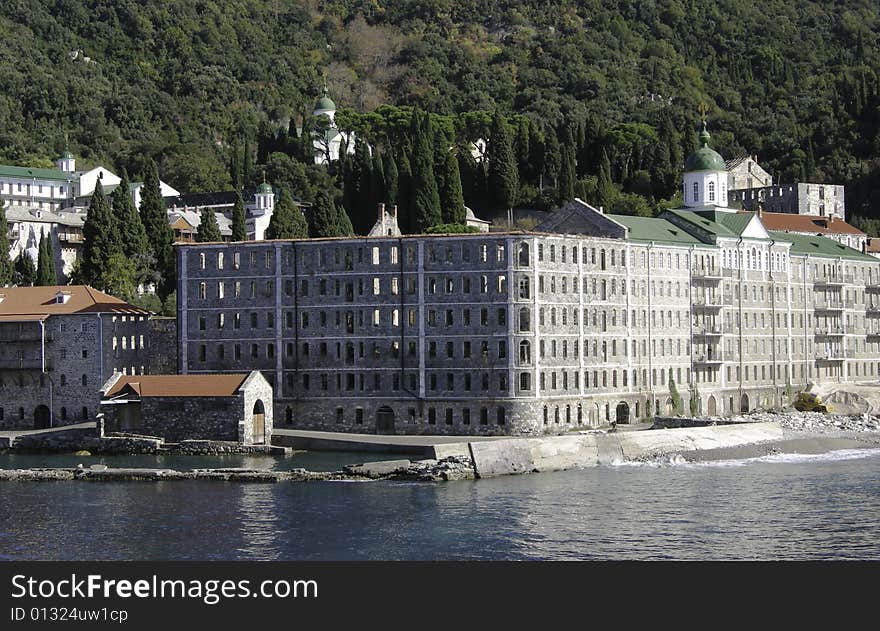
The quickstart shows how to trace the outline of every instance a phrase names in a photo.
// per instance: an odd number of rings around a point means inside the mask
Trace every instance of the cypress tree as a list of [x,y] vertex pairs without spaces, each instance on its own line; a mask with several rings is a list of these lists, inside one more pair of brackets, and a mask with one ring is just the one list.
[[616,196],[616,192],[611,179],[611,166],[607,151],[603,149],[598,178],[597,193],[597,203],[605,208],[606,210],[610,208]]
[[249,183],[253,170],[253,157],[249,138],[245,138],[243,152],[243,157],[241,171],[242,169],[242,178],[245,183]]
[[385,177],[384,199],[390,204],[395,204],[398,200],[398,196],[399,176],[397,164],[393,154],[389,154],[385,167],[384,177]]
[[557,180],[561,167],[561,157],[559,141],[555,131],[550,127],[545,135],[545,139],[543,156],[544,160],[544,172],[553,182],[554,188],[558,186]]
[[341,206],[335,205],[337,211],[336,222],[338,232],[337,236],[354,236],[354,230],[350,219],[345,209]]
[[6,286],[11,284],[13,280],[13,264],[9,257],[10,249],[10,244],[8,238],[8,227],[3,200],[0,197],[0,286]]
[[166,297],[175,289],[176,276],[175,263],[173,253],[173,232],[168,222],[167,215],[161,193],[157,166],[151,158],[147,165],[147,170],[141,196],[140,213],[148,238],[150,249],[156,261],[156,270],[161,278],[158,286],[160,297]]
[[517,166],[507,125],[498,109],[493,116],[489,142],[487,150],[489,162],[489,185],[493,195],[492,204],[495,209],[511,209],[516,204],[519,184]]
[[279,239],[304,238],[308,237],[308,226],[300,210],[294,203],[290,192],[286,188],[281,190],[280,196],[266,231],[266,239]]
[[530,171],[530,167],[529,163],[530,157],[530,138],[531,132],[529,119],[525,117],[521,117],[518,122],[515,144],[515,148],[517,159],[519,176],[521,181],[526,180]]
[[102,291],[104,288],[101,283],[101,278],[111,256],[118,252],[116,237],[112,233],[111,209],[103,192],[103,188],[99,180],[92,196],[83,227],[83,234],[84,238],[80,271],[82,282]]
[[54,251],[50,232],[46,241],[46,253],[48,264],[48,275],[47,280],[49,281],[49,285],[57,285],[58,283],[57,273],[55,264]]
[[414,144],[411,165],[412,170],[410,191],[411,195],[411,228],[414,232],[419,233],[434,225],[442,223],[442,216],[440,206],[440,200],[434,173],[434,158],[433,154],[434,138],[430,116],[416,109],[413,113],[412,134]]
[[232,233],[231,237],[232,241],[245,241],[247,238],[245,212],[245,207],[240,192],[236,192],[236,198],[232,212],[232,223],[231,227]]
[[369,148],[361,138],[357,138],[355,145],[355,157],[354,161],[357,166],[357,195],[356,202],[351,208],[346,207],[350,217],[354,219],[354,225],[358,234],[366,234],[372,226],[375,215],[375,207],[372,196],[373,190],[373,162]]
[[461,179],[457,159],[454,152],[450,150],[445,152],[441,168],[442,175],[440,179],[442,183],[439,191],[441,202],[443,223],[465,224],[466,214]]
[[203,208],[200,214],[200,223],[197,230],[196,239],[197,242],[215,242],[222,241],[222,236],[216,218],[214,211],[210,208]]
[[398,213],[398,220],[401,231],[405,233],[414,233],[411,204],[412,174],[411,164],[405,151],[401,151],[399,160],[398,187],[397,202],[399,206]]
[[127,172],[123,169],[119,186],[111,193],[112,213],[115,218],[115,223],[118,228],[118,238],[117,249],[129,259],[147,253],[149,248],[146,232],[140,215],[134,205],[130,192]]
[[377,205],[386,200],[386,182],[384,158],[381,152],[376,147],[373,157],[373,166],[370,190],[371,207],[375,209]]
[[32,286],[36,279],[36,270],[33,261],[28,253],[22,249],[15,263],[15,281],[18,286]]
[[312,209],[310,219],[310,233],[312,237],[330,237],[339,235],[338,214],[336,207],[332,199],[326,191],[322,190],[317,193]]
[[575,195],[576,172],[575,155],[575,149],[572,134],[570,129],[566,128],[564,135],[564,141],[561,147],[562,160],[557,191],[557,202],[561,205],[573,199]]
[[38,249],[38,254],[36,272],[36,277],[35,286],[49,286],[48,278],[49,274],[49,268],[46,249],[46,239],[41,231]]

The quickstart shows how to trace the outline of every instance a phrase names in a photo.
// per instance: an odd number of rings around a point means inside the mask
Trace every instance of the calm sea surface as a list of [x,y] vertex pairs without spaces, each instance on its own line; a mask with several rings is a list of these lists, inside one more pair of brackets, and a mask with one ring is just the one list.
[[[716,463],[624,466],[440,484],[376,482],[245,484],[211,482],[41,483],[0,483],[0,559],[122,560],[561,559],[880,559],[880,450],[835,451],[824,455],[781,455]],[[350,455],[308,454],[307,463],[297,458],[257,461],[241,458],[221,460],[169,458],[165,461],[109,462],[169,467],[252,466],[335,468],[342,462],[353,462]],[[55,459],[2,456],[0,467],[70,465]]]

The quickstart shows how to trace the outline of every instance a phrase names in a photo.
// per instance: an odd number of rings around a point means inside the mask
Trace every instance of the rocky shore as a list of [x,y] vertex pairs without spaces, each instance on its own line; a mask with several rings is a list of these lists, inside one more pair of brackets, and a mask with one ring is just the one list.
[[825,435],[845,432],[849,433],[880,432],[880,418],[866,413],[849,415],[815,412],[802,412],[795,410],[786,410],[779,412],[758,412],[730,417],[714,417],[708,416],[683,419],[680,420],[692,426],[766,422],[778,423],[786,432],[792,433]]
[[449,457],[439,460],[409,461],[405,460],[349,465],[336,472],[315,472],[300,468],[284,471],[262,469],[232,468],[196,469],[188,471],[151,468],[112,468],[105,465],[93,465],[89,467],[61,468],[0,469],[0,481],[152,481],[157,482],[191,480],[256,483],[301,482],[318,481],[387,480],[442,481],[474,479],[474,468],[469,458],[459,457]]

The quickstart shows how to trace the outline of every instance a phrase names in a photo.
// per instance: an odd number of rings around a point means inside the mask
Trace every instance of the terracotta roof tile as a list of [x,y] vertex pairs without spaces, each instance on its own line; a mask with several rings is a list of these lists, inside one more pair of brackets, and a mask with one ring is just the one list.
[[[148,315],[150,312],[130,304],[124,301],[84,285],[70,286],[20,287],[0,288],[0,316],[23,316],[42,315],[47,316],[65,314],[98,313],[107,313],[123,315]],[[59,292],[71,296],[64,303],[56,302],[56,296]]]
[[247,372],[241,374],[208,374],[186,375],[124,375],[116,382],[106,394],[106,398],[118,395],[127,387],[141,397],[211,397],[234,396],[248,376]]
[[844,234],[865,235],[862,231],[841,219],[835,218],[831,220],[826,217],[808,215],[781,213],[761,212],[760,219],[767,230],[780,231],[800,232],[816,234]]

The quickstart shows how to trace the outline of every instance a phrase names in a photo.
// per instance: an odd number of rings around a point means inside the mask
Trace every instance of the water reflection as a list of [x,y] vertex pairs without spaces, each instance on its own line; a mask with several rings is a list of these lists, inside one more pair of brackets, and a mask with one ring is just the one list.
[[322,559],[809,559],[842,558],[880,559],[880,546],[874,536],[880,523],[880,454],[835,462],[752,462],[737,466],[620,467],[511,477],[447,484],[395,483],[306,483],[250,484],[190,482],[148,483],[3,483],[0,487],[0,559]]

